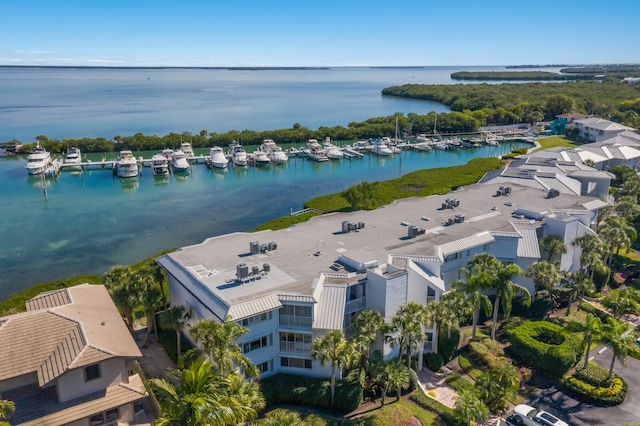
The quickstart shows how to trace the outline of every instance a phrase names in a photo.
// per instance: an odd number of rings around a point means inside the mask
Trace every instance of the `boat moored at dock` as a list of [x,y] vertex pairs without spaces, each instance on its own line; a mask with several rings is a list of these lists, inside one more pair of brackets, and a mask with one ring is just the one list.
[[182,142],[181,145],[180,150],[184,153],[188,160],[195,156],[193,149],[192,144],[188,142]]
[[119,159],[116,164],[116,170],[118,177],[127,178],[132,177],[136,177],[138,174],[138,164],[136,159],[133,155],[132,151],[128,150],[120,151]]
[[27,165],[26,163],[25,167],[30,175],[35,175],[44,173],[53,163],[50,153],[43,147],[41,147],[38,142],[28,156]]
[[153,176],[165,176],[169,175],[169,164],[167,159],[163,155],[158,153],[153,155],[151,159],[151,167]]
[[280,164],[284,163],[288,161],[288,157],[281,147],[276,144],[273,140],[269,139],[265,139],[260,147],[260,150],[266,153],[272,163],[276,164]]
[[387,140],[388,142],[389,140],[388,136],[385,141],[384,137],[383,139],[378,139],[373,142],[373,145],[372,152],[377,155],[383,156],[387,156],[393,154],[393,152],[386,144]]
[[316,139],[309,139],[307,143],[307,157],[313,161],[319,162],[323,162],[328,161],[328,157],[327,157],[325,149],[320,145]]
[[189,167],[189,163],[188,163],[186,154],[182,150],[178,150],[171,153],[171,166],[175,172],[184,172],[188,171]]
[[219,169],[223,169],[227,167],[229,161],[222,148],[217,146],[210,149],[210,154],[207,160],[210,167],[214,167]]
[[268,166],[271,161],[268,156],[267,153],[259,149],[252,153],[250,157],[251,161],[251,163],[255,166]]
[[248,159],[246,151],[237,141],[234,141],[229,145],[230,151],[231,160],[234,166],[238,166],[243,167],[248,165]]
[[327,158],[331,159],[336,160],[342,159],[344,156],[344,152],[337,146],[331,143],[331,141],[329,137],[327,137],[324,142],[323,145]]
[[75,147],[71,147],[66,150],[64,159],[63,164],[68,167],[77,166],[81,163],[81,151]]

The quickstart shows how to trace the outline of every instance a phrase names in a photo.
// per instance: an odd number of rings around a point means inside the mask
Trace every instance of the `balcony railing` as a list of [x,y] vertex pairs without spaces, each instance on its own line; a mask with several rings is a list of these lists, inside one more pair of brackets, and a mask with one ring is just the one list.
[[345,314],[354,312],[366,308],[366,297],[362,297],[346,302],[345,309]]
[[310,353],[312,348],[312,343],[298,342],[280,341],[280,351],[286,352],[299,353]]
[[279,325],[283,326],[302,327],[311,327],[312,323],[312,317],[307,317],[288,315],[284,315],[280,314],[279,317]]

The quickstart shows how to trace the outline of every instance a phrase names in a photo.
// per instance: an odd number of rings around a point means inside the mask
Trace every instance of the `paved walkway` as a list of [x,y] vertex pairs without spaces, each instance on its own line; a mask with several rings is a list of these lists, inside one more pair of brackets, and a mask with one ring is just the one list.
[[148,379],[149,378],[166,378],[168,371],[175,369],[177,369],[177,365],[172,361],[160,343],[157,342],[153,334],[150,336],[147,349],[142,347],[147,328],[136,328],[136,333],[135,338],[143,357],[139,362]]
[[[435,373],[425,368],[424,370],[418,371],[418,375],[420,386],[427,396],[431,397],[451,408],[455,408],[455,403],[458,397],[457,393],[452,387],[445,383],[446,373]],[[429,395],[429,391],[435,393],[435,397]]]

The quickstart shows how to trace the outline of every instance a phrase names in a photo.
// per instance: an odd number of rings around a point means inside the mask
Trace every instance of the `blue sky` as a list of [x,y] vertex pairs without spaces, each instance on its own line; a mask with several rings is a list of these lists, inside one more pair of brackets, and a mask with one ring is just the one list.
[[583,0],[578,2],[510,0],[386,0],[323,0],[319,1],[259,0],[190,0],[176,1],[154,0],[83,0],[19,0],[3,2],[0,12],[0,65],[158,66],[352,66],[557,64],[640,63],[640,27],[637,23],[640,10],[640,0]]

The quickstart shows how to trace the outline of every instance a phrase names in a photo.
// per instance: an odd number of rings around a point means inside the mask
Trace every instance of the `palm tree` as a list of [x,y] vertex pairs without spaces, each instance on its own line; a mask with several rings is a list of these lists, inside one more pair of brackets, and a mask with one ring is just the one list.
[[426,341],[426,336],[424,329],[428,323],[430,323],[428,314],[424,307],[414,302],[410,302],[400,307],[393,317],[387,334],[384,338],[394,347],[399,347],[398,362],[401,362],[403,353],[407,355],[407,360],[408,368],[411,369],[412,354],[417,349],[418,343]]
[[234,425],[257,417],[258,412],[264,405],[253,399],[248,405],[245,400],[232,392],[232,383],[229,378],[225,378],[218,376],[209,360],[205,357],[199,357],[187,367],[180,370],[175,370],[170,373],[169,380],[154,378],[149,381],[160,404],[161,416],[154,424],[162,426]]
[[603,306],[612,311],[614,317],[617,318],[624,314],[630,313],[634,313],[638,311],[638,304],[630,297],[625,293],[612,292],[612,294],[604,298],[602,302]]
[[371,346],[376,340],[379,333],[383,333],[386,325],[384,319],[380,313],[374,310],[364,310],[354,318],[353,325],[356,330],[356,337],[353,342],[355,350],[359,355],[359,375],[365,370],[371,350]]
[[228,316],[223,324],[212,320],[200,320],[193,326],[190,329],[191,334],[195,340],[203,343],[204,349],[210,359],[218,368],[219,374],[225,377],[233,370],[234,366],[239,366],[246,375],[252,377],[259,374],[256,366],[252,363],[250,359],[243,354],[238,342],[241,336],[249,332],[249,330],[235,322]]
[[15,404],[13,401],[5,400],[0,399],[0,426],[9,426],[9,423],[1,420],[8,420],[12,416],[15,411]]
[[115,304],[120,310],[126,325],[132,335],[134,335],[133,322],[134,322],[133,313],[136,308],[140,305],[140,298],[141,292],[133,278],[131,271],[128,267],[123,267],[119,266],[111,269],[105,276],[105,285]]
[[270,411],[265,418],[260,420],[256,425],[263,426],[302,426],[306,424],[301,418],[297,412],[281,408]]
[[532,278],[534,282],[536,291],[542,290],[546,290],[552,303],[552,309],[555,310],[558,304],[556,291],[558,283],[562,280],[563,276],[562,272],[559,269],[559,264],[557,261],[552,263],[545,261],[538,261],[529,266],[525,275]]
[[482,401],[493,411],[499,412],[505,409],[508,405],[508,401],[512,400],[516,397],[520,382],[520,375],[518,369],[505,360],[501,360],[488,370],[483,373],[476,381],[476,386],[479,390]]
[[561,237],[549,235],[544,237],[540,240],[540,244],[542,251],[548,253],[547,262],[551,262],[552,257],[556,254],[565,254],[568,250],[566,245]]
[[615,360],[617,359],[626,365],[627,357],[630,349],[634,344],[634,339],[626,322],[622,323],[612,318],[608,318],[607,321],[603,326],[601,341],[612,350],[612,358],[607,379],[608,380],[612,377]]
[[569,325],[570,330],[574,332],[582,332],[583,336],[581,344],[583,348],[586,348],[584,363],[583,368],[586,368],[588,363],[589,355],[592,343],[596,343],[599,342],[603,331],[603,325],[599,317],[588,312],[584,323],[572,322]]
[[461,424],[468,425],[483,423],[489,419],[489,411],[487,407],[478,397],[475,393],[468,391],[461,391],[456,402],[455,409],[456,417]]
[[433,345],[433,352],[438,353],[438,342],[441,330],[446,327],[450,331],[458,322],[458,317],[455,312],[447,302],[448,301],[442,299],[439,301],[429,303],[426,308],[428,316],[431,318],[435,326],[435,335]]
[[627,223],[625,219],[621,217],[611,217],[599,230],[599,235],[607,244],[609,248],[608,261],[608,266],[611,266],[614,250],[618,253],[621,248],[628,248],[633,240],[635,240],[637,236],[635,229]]
[[526,288],[517,284],[512,281],[515,276],[519,275],[523,272],[520,267],[514,264],[505,265],[501,264],[496,272],[492,286],[495,297],[493,312],[491,335],[492,340],[495,340],[495,332],[497,323],[499,306],[502,305],[504,314],[504,318],[508,318],[511,311],[513,298],[518,293],[522,294],[525,298],[525,302],[527,306],[531,304],[531,296]]
[[466,295],[468,301],[473,307],[472,330],[472,340],[475,340],[480,310],[483,309],[485,315],[490,315],[492,310],[491,302],[488,296],[480,292],[490,287],[491,281],[490,275],[487,273],[473,273],[473,270],[466,281],[458,280],[452,283],[451,288],[455,291],[459,291]]
[[402,388],[406,388],[409,386],[410,382],[409,370],[402,365],[391,361],[383,361],[376,372],[376,376],[381,389],[382,396],[381,397],[381,406],[384,406],[385,402],[385,397],[390,389],[397,389],[397,399],[399,400]]
[[153,330],[157,341],[157,327],[155,314],[160,308],[164,306],[164,298],[159,284],[155,280],[154,272],[149,268],[142,268],[133,276],[133,280],[139,290],[139,301],[145,311],[145,315],[147,324],[147,328],[143,347],[147,348],[151,330]]
[[266,403],[263,395],[261,391],[259,382],[255,381],[249,381],[239,374],[231,374],[227,376],[229,384],[228,392],[240,406],[238,407],[244,407],[244,416],[245,420],[251,420],[255,419],[260,411],[265,408]]
[[181,352],[181,334],[182,330],[191,317],[190,313],[186,311],[185,306],[172,306],[160,316],[160,324],[162,328],[169,328],[174,330],[176,334],[176,339],[177,357],[180,358]]
[[346,340],[341,330],[330,330],[322,337],[316,338],[313,343],[312,356],[320,361],[323,366],[327,364],[331,364],[331,376],[330,380],[331,392],[331,406],[334,407],[335,396],[336,369],[341,369],[350,363],[353,356],[353,349],[349,341]]
[[576,238],[571,244],[580,247],[581,251],[580,261],[581,269],[585,269],[585,271],[591,271],[590,277],[593,281],[593,274],[596,268],[594,266],[602,261],[606,249],[602,240],[599,236],[595,234],[588,233]]

